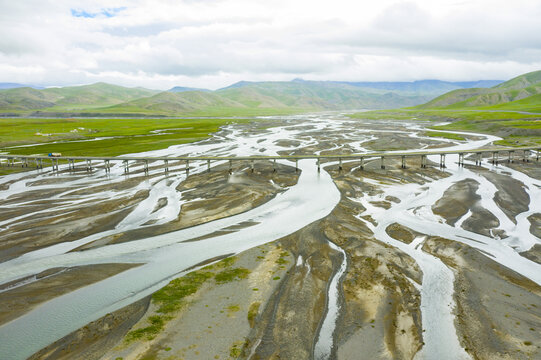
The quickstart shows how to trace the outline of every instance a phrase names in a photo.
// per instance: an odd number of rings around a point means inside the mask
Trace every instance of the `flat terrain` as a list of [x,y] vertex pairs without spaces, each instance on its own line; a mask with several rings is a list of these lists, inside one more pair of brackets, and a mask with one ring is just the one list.
[[111,156],[166,148],[170,146],[197,141],[207,138],[221,127],[230,124],[251,121],[246,119],[215,119],[211,118],[203,119],[114,119],[56,119],[0,118],[0,151],[22,155],[43,154],[58,152],[75,156]]

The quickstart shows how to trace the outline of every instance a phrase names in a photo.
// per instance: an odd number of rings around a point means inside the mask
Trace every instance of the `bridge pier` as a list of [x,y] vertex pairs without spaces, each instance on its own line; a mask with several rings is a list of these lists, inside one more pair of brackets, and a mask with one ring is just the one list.
[[123,161],[124,165],[124,172],[125,174],[129,174],[129,165],[128,160],[125,160]]
[[445,154],[440,154],[440,168],[446,168],[445,161]]
[[499,158],[498,160],[499,154],[496,150],[496,152],[492,152],[492,164],[497,166],[498,164]]
[[319,173],[320,171],[320,158],[318,157],[316,162],[317,164],[317,169]]
[[187,175],[189,174],[189,166],[190,166],[189,164],[189,160],[187,158],[186,162],[186,166],[185,170]]
[[88,159],[86,160],[87,166],[86,168],[87,172],[93,171],[92,170],[92,160]]
[[464,153],[459,153],[458,166],[464,166]]
[[523,162],[529,162],[529,150],[524,150],[523,158]]
[[251,171],[253,174],[254,170],[254,160],[251,160]]
[[406,169],[406,156],[402,155],[401,158],[401,167],[402,169]]
[[231,176],[232,173],[232,161],[233,160],[229,159],[229,169],[228,171]]
[[540,150],[537,150],[536,155],[536,161],[539,161],[539,158]]
[[509,163],[513,163],[514,162],[513,159],[514,151],[510,151],[512,150],[508,151],[508,158],[507,162]]
[[340,172],[342,169],[342,160],[343,159],[339,158],[339,168],[338,166]]
[[425,155],[421,155],[421,168],[426,168],[427,166],[427,156]]
[[298,159],[295,159],[295,172],[298,172]]
[[476,166],[481,166],[482,164],[482,153],[480,152],[481,153],[477,153],[476,158]]
[[210,172],[210,160],[207,160],[207,172]]
[[381,169],[385,169],[384,158],[384,156],[381,156],[380,159],[380,167]]
[[274,158],[273,161],[273,172],[276,172],[276,158]]
[[110,162],[109,160],[105,160],[104,163],[105,171],[106,173],[110,173]]
[[364,170],[364,157],[361,157],[360,160],[360,170]]
[[148,164],[148,160],[145,160],[144,163],[144,172],[147,176],[149,172]]

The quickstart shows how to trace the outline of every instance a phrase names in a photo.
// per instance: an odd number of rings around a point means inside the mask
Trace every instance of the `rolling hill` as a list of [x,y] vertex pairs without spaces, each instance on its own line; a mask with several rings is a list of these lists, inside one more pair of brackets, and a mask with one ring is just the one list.
[[39,90],[28,87],[14,88],[0,91],[0,112],[9,111],[27,111],[47,109],[58,110],[69,110],[76,109],[108,106],[156,94],[158,91],[139,88],[129,88],[103,83],[98,83],[90,85],[56,88],[50,88]]
[[421,109],[440,108],[450,109],[467,108],[472,108],[487,109],[491,108],[503,110],[507,109],[512,110],[520,110],[529,111],[524,106],[531,110],[532,104],[536,110],[541,104],[537,95],[541,94],[541,71],[536,71],[519,76],[490,88],[475,88],[455,90],[442,95],[422,105],[417,107]]
[[26,87],[6,90],[0,90],[0,113],[11,113],[23,115],[66,116],[88,115],[93,116],[112,114],[146,116],[150,115],[163,116],[192,115],[202,116],[239,115],[260,115],[294,113],[313,111],[365,109],[385,109],[412,106],[424,103],[448,90],[481,84],[496,84],[500,81],[454,83],[435,80],[427,80],[412,82],[356,82],[310,81],[296,79],[292,81],[270,82],[252,82],[242,81],[215,91],[182,87],[175,87],[166,92],[162,92],[140,88],[129,88],[103,83],[88,85],[38,90]]

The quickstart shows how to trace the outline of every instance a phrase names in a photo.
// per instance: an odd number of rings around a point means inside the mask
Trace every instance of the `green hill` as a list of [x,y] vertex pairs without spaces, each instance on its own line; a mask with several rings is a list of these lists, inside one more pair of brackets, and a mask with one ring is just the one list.
[[0,91],[0,111],[23,111],[47,109],[54,110],[69,110],[76,109],[108,106],[156,94],[157,91],[140,88],[129,88],[103,83],[98,83],[90,85],[56,88],[50,88],[39,90],[27,87]]
[[0,109],[11,111],[15,110],[16,111],[34,109],[41,109],[50,107],[55,105],[55,101],[59,99],[52,94],[43,93],[41,90],[37,90],[29,87],[24,87],[20,88],[17,88],[0,91]]
[[[483,109],[487,109],[494,107],[501,110],[507,109],[520,109],[521,105],[526,104],[539,103],[536,99],[526,100],[535,95],[541,94],[541,71],[536,71],[519,76],[491,88],[483,88],[463,89],[455,90],[440,96],[424,104],[417,107],[421,109],[442,108],[449,109],[468,108],[472,107]],[[516,101],[523,101],[518,103]]]
[[[191,115],[198,116],[268,115],[330,110],[385,109],[413,106],[421,104],[448,89],[463,86],[473,86],[477,82],[452,83],[435,80],[429,80],[407,83],[365,83],[318,81],[308,81],[297,79],[292,81],[272,82],[239,82],[228,87],[214,91],[201,90],[176,87],[166,92],[161,92],[139,88],[130,88],[102,83],[89,85],[38,90],[30,88],[20,88],[0,91],[0,113],[15,113],[39,116],[96,116],[100,115],[163,116]],[[467,94],[473,94],[479,89],[468,89]],[[496,80],[482,83],[498,83]]]

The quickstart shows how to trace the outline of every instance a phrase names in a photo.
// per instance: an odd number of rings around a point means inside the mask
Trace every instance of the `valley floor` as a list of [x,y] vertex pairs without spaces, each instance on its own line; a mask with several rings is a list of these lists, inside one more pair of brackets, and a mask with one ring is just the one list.
[[[3,176],[0,186],[0,303],[0,357],[7,359],[232,359],[541,359],[541,163],[534,160],[493,166],[486,161],[479,167],[471,160],[462,168],[451,155],[444,170],[434,165],[421,170],[419,160],[411,159],[406,170],[390,159],[383,170],[376,158],[360,170],[358,161],[323,163],[319,174],[314,161],[299,162],[299,172],[285,160],[273,171],[272,163],[239,164],[229,173],[227,164],[216,164],[208,174],[204,164],[196,164],[187,177],[182,164],[172,164],[169,176],[156,164],[146,178],[140,168],[125,177],[120,166],[108,176],[98,167],[94,173],[21,173]],[[220,155],[250,154],[355,153],[377,149],[400,150],[410,148],[481,147],[499,139],[481,134],[454,134],[460,138],[427,136],[421,122],[359,121],[335,115],[311,115],[262,119],[255,123],[227,126],[207,140],[145,154],[151,156],[205,152]]]

